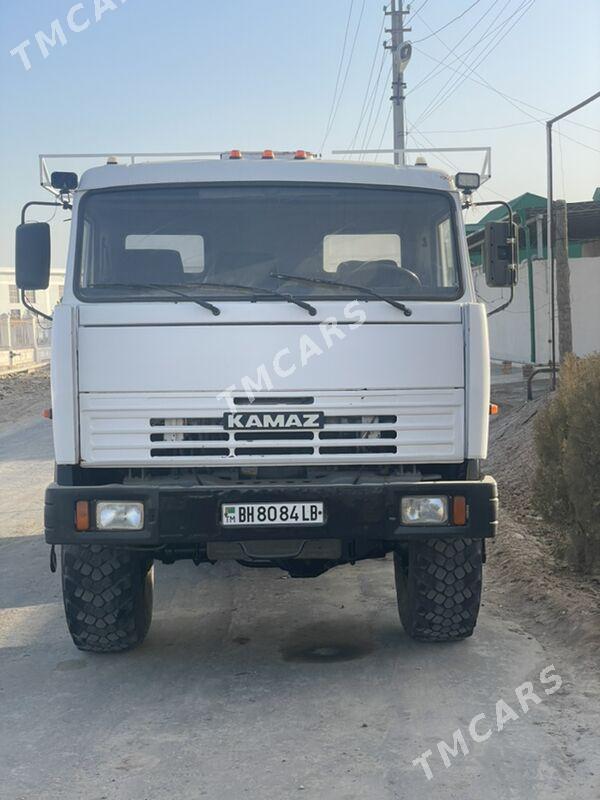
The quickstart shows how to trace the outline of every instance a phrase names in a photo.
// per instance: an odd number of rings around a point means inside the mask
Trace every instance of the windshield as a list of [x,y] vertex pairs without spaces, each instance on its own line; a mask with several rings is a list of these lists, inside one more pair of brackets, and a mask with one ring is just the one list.
[[[286,291],[295,297],[328,298],[358,296],[357,287],[364,287],[386,296],[429,299],[451,299],[458,296],[460,284],[457,262],[453,213],[450,196],[432,191],[345,186],[299,185],[257,185],[157,187],[92,192],[82,200],[79,234],[77,286],[82,298],[95,300],[172,298],[161,286],[182,287],[187,295],[228,299],[248,299],[248,291],[214,284],[237,284],[265,291],[264,299],[277,299],[265,290]],[[294,281],[294,276],[352,284],[352,288]]]

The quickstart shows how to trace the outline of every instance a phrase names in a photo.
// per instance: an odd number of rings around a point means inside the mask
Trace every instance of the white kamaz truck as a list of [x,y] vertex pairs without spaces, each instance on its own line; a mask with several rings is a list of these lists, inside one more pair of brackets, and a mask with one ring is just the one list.
[[[319,160],[306,153],[248,155],[234,151],[217,158],[125,164],[110,162],[78,176],[69,172],[51,174],[57,202],[73,211],[64,296],[53,319],[52,409],[56,472],[45,499],[45,541],[61,547],[62,584],[68,628],[79,649],[117,652],[141,644],[148,631],[152,615],[153,563],[189,559],[198,564],[234,560],[243,565],[278,567],[297,578],[315,577],[334,567],[393,554],[400,620],[409,636],[432,642],[471,636],[479,611],[485,539],[494,535],[497,523],[496,483],[479,470],[488,446],[489,360],[486,312],[474,293],[458,188],[476,187],[478,175],[464,173],[455,180],[434,169]],[[48,286],[51,231],[46,223],[26,222],[28,203],[17,231],[16,272],[24,303],[33,310],[32,290]],[[505,238],[486,237],[486,260],[494,286],[512,282]]]

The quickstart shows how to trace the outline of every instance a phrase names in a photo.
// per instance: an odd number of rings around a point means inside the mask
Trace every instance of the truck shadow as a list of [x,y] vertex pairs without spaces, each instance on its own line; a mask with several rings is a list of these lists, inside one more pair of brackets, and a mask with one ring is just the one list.
[[284,661],[327,664],[332,662],[349,661],[366,657],[377,648],[377,644],[369,632],[352,627],[345,627],[340,630],[340,626],[334,622],[322,622],[315,625],[309,625],[298,628],[290,633],[289,637],[281,644],[279,651]]
[[[193,670],[217,667],[222,677],[257,673],[274,669],[284,675],[290,670],[320,668],[343,669],[345,661],[376,660],[393,666],[395,662],[419,662],[443,651],[447,654],[461,650],[461,644],[427,644],[414,642],[405,633],[398,619],[392,577],[386,564],[374,562],[359,568],[342,567],[316,579],[283,582],[277,570],[246,570],[234,564],[226,564],[199,569],[181,564],[179,577],[169,568],[157,574],[157,613],[146,643],[129,655],[136,660],[150,657],[164,663],[186,661]],[[346,592],[343,604],[331,603],[331,597],[339,597]],[[187,578],[194,580],[195,587],[189,584]]]

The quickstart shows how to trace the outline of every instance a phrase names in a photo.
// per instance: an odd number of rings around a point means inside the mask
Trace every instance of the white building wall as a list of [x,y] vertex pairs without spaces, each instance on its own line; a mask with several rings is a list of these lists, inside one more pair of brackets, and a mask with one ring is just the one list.
[[[21,305],[16,288],[14,270],[9,268],[0,268],[0,372],[42,361],[47,361],[50,357],[51,335],[52,323],[47,321],[40,321]],[[50,316],[62,296],[65,276],[63,271],[52,271],[49,289],[35,292],[34,306]],[[32,293],[28,293],[30,300]]]
[[578,356],[600,351],[600,257],[572,259],[571,282],[571,296],[574,309],[573,318],[573,330],[574,348]]
[[[35,296],[35,306],[45,313],[50,314],[62,295],[65,277],[64,270],[53,270],[51,274],[49,288],[42,291],[36,291]],[[13,310],[19,309],[27,313],[17,298],[17,302],[11,302],[10,295],[10,287],[16,287],[14,269],[8,268],[0,268],[0,315],[8,313]]]
[[[600,350],[600,257],[570,258],[571,278],[571,296],[574,352],[580,357]],[[519,281],[515,291],[515,299],[508,308],[489,319],[491,352],[494,359],[525,363],[531,362],[529,291],[527,262],[523,262],[519,268]],[[551,330],[550,295],[550,283],[546,260],[534,260],[533,267],[536,343],[536,363],[548,363],[551,358],[550,334]],[[482,271],[479,267],[474,272],[475,286],[479,297],[485,300],[489,310],[507,301],[509,297],[509,289],[493,289],[487,286]]]

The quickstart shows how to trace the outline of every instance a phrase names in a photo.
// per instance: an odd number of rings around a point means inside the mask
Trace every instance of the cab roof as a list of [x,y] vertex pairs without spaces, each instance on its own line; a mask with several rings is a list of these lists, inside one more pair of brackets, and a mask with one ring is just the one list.
[[109,188],[186,183],[257,182],[296,182],[339,183],[416,188],[449,191],[454,190],[450,177],[444,172],[423,166],[396,166],[388,164],[364,163],[336,160],[228,160],[199,159],[128,164],[109,164],[87,170],[82,176],[79,185],[79,191]]

